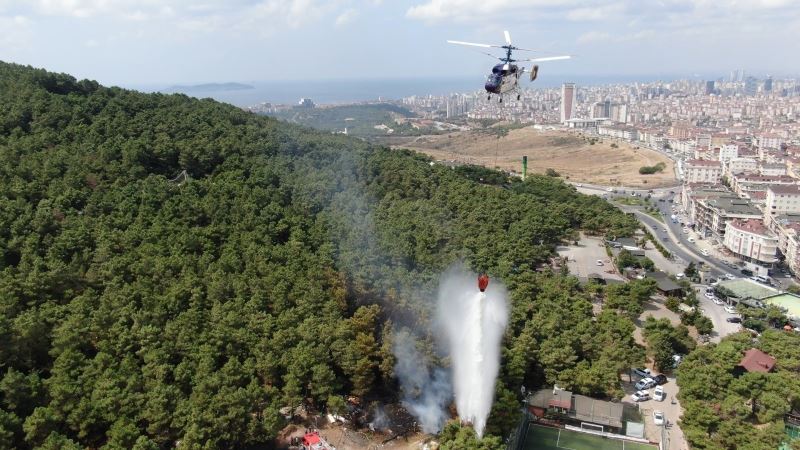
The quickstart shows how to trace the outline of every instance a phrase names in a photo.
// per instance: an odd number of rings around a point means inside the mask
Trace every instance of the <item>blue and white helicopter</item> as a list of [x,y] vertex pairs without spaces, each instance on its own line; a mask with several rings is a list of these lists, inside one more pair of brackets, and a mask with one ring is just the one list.
[[499,96],[499,102],[503,102],[503,95],[516,93],[517,101],[520,97],[520,93],[519,80],[523,73],[528,72],[531,81],[535,80],[538,74],[538,65],[534,65],[529,69],[513,64],[516,62],[531,62],[535,63],[549,61],[570,59],[572,57],[567,55],[561,56],[552,56],[528,59],[512,59],[512,50],[529,51],[537,51],[533,50],[520,48],[512,45],[510,35],[508,31],[504,31],[506,45],[495,45],[475,43],[460,41],[448,40],[447,43],[486,48],[498,48],[505,49],[506,53],[505,57],[499,57],[490,53],[483,53],[499,60],[503,63],[495,65],[492,69],[492,73],[488,75],[484,87],[488,94],[487,100],[491,99],[492,94]]

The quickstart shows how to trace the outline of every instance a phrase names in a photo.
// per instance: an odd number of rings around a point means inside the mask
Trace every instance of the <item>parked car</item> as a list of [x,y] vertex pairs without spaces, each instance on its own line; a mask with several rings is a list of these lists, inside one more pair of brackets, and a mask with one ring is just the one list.
[[710,285],[712,286],[716,286],[718,285],[720,280],[716,279],[711,279],[710,281]]
[[673,368],[677,368],[678,366],[682,361],[683,356],[681,355],[676,354],[674,355],[673,356]]
[[707,292],[703,295],[705,295],[705,297],[711,300],[712,300],[716,299],[715,294],[714,296],[713,292]]
[[677,273],[675,276],[677,280],[683,279],[685,276],[685,274],[681,272],[682,273]]
[[653,413],[653,420],[655,425],[658,426],[663,426],[664,424],[664,414],[663,412],[658,410],[654,410]]
[[597,260],[596,263],[597,266],[603,266],[604,264],[602,260]]
[[665,391],[664,390],[662,386],[657,386],[654,391],[653,398],[656,401],[664,401],[666,397]]
[[694,243],[695,241],[696,240],[692,237],[688,237],[687,241],[691,243]]
[[729,305],[724,307],[725,312],[729,313],[730,314],[736,314],[736,310],[735,307]]
[[652,375],[650,369],[644,368],[635,368],[634,370],[633,368],[633,373],[641,377],[642,378],[648,378]]
[[659,374],[654,377],[652,377],[658,386],[668,383],[667,382],[667,377],[663,374]]
[[613,188],[610,188],[610,187],[605,190],[608,192],[613,192]]
[[730,323],[742,323],[742,319],[739,317],[729,317],[725,319],[727,320],[726,321]]
[[717,305],[724,305],[725,303],[724,301],[716,297],[711,300]]
[[701,249],[701,254],[704,256],[709,256],[710,254],[710,253],[707,249],[703,249],[702,251]]
[[726,273],[725,276],[728,280],[732,280],[737,278],[733,275],[729,273]]
[[650,399],[650,395],[648,391],[644,390],[639,390],[633,394],[631,398],[635,402],[645,401]]
[[655,386],[656,384],[655,380],[651,378],[648,377],[641,380],[637,383],[635,385],[635,389],[638,390],[644,390],[649,389]]

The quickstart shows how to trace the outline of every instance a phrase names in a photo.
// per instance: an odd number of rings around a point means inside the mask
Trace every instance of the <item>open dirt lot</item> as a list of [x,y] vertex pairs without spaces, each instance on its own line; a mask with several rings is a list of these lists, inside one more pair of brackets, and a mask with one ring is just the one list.
[[[593,184],[650,187],[675,184],[672,160],[652,150],[633,147],[628,144],[607,139],[592,145],[581,136],[566,132],[534,130],[533,126],[509,131],[506,136],[501,137],[480,131],[465,131],[439,135],[422,136],[393,143],[395,147],[412,149],[429,155],[437,159],[480,165],[521,172],[522,155],[528,156],[528,170],[532,173],[543,173],[550,167],[571,180]],[[639,167],[654,165],[662,161],[666,165],[662,172],[650,175],[639,175]],[[611,147],[613,142],[618,148]]]

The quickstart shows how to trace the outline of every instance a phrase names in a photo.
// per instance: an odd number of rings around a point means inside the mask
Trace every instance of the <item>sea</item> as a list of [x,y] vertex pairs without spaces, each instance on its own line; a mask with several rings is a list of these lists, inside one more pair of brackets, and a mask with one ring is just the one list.
[[[484,78],[480,77],[465,78],[374,79],[361,80],[355,79],[320,80],[306,81],[297,80],[285,81],[269,81],[241,82],[254,87],[250,89],[226,90],[217,91],[204,89],[195,91],[188,87],[181,88],[181,92],[194,97],[203,98],[210,98],[242,107],[254,106],[262,103],[283,104],[295,104],[302,98],[309,98],[317,104],[344,104],[380,100],[398,100],[406,97],[431,95],[435,96],[483,91]],[[539,79],[532,83],[524,82],[525,88],[556,88],[565,82],[572,82],[582,86],[643,82],[680,80],[681,76],[572,76],[540,73]],[[172,85],[159,85],[137,86],[133,85],[125,87],[147,92],[174,91]]]

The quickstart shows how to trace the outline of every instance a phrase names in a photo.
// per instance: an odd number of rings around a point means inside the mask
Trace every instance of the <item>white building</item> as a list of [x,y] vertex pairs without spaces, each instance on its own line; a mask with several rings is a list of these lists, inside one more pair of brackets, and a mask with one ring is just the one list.
[[779,135],[770,133],[763,133],[755,136],[756,146],[760,149],[766,148],[779,149],[782,143],[783,143],[783,139]]
[[577,105],[576,96],[576,89],[574,83],[565,83],[562,85],[561,108],[561,124],[566,123],[567,120],[574,118],[574,111]]
[[691,160],[686,162],[684,169],[684,183],[708,183],[715,184],[719,183],[722,175],[722,165],[720,161],[708,160]]
[[773,227],[778,239],[778,248],[780,252],[785,258],[785,262],[789,267],[792,273],[796,274],[800,273],[800,235],[797,234],[800,232],[800,226],[799,217],[783,216],[777,216],[773,222]]
[[720,147],[719,156],[719,160],[725,162],[738,157],[738,153],[739,149],[737,144],[725,144]]
[[729,175],[739,174],[745,172],[754,172],[758,171],[758,161],[752,158],[741,158],[737,157],[729,160],[726,164],[726,174]]
[[787,175],[787,169],[785,164],[777,163],[763,163],[759,169],[759,171],[762,175],[769,176],[780,176]]
[[767,188],[766,198],[764,210],[764,221],[767,226],[772,228],[772,219],[777,216],[789,213],[800,213],[800,186],[794,185],[774,185]]
[[767,229],[762,220],[754,219],[745,220],[735,219],[728,222],[725,230],[724,245],[737,256],[747,262],[762,266],[770,267],[777,260],[776,253],[778,242],[777,238]]

